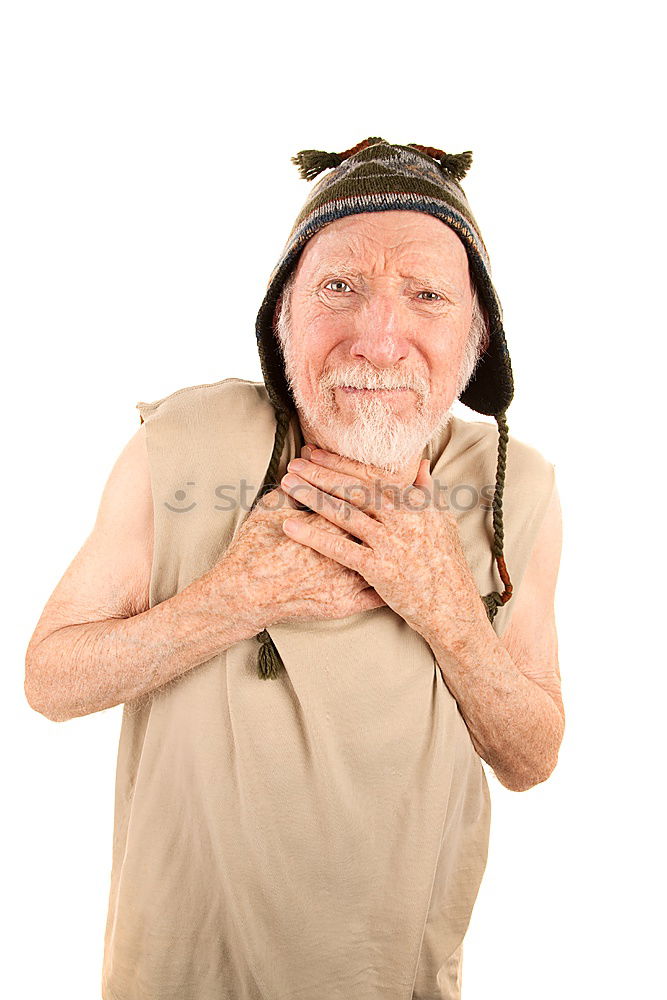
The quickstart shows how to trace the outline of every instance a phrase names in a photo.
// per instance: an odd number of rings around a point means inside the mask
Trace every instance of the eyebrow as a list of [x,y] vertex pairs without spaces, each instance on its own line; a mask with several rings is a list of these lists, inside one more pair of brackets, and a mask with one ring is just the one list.
[[[435,270],[432,274],[418,273],[408,274],[401,271],[398,276],[418,283],[428,285],[433,284],[439,285],[457,296],[462,297],[463,293],[460,288]],[[316,269],[315,274],[318,279],[324,272],[340,271],[352,278],[363,279],[365,275],[350,266],[350,260],[344,256],[332,256],[324,260]]]

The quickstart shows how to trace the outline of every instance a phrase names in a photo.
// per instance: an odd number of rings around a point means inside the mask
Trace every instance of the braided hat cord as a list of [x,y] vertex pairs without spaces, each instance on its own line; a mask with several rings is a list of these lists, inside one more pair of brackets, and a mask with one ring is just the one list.
[[[277,409],[276,414],[277,422],[271,459],[262,484],[253,502],[251,510],[267,492],[276,487],[277,474],[290,421],[290,413],[283,409]],[[260,644],[257,661],[258,676],[263,679],[276,679],[281,668],[284,668],[279,654],[268,631],[264,629],[254,637]]]

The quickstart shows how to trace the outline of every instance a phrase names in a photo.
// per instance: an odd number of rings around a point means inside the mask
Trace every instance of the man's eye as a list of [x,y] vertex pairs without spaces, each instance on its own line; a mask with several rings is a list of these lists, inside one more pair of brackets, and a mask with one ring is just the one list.
[[345,282],[341,279],[333,279],[329,282],[328,282],[325,288],[329,288],[330,285],[343,285],[349,288],[350,286]]
[[[423,294],[436,296],[436,298],[440,298],[440,296],[436,293],[432,291],[428,290],[423,291],[418,294],[422,295]],[[435,301],[434,299],[430,299],[429,301]]]

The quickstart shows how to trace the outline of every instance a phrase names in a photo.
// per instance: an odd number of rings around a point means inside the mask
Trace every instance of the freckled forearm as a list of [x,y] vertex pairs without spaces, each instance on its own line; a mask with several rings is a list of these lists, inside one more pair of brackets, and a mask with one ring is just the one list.
[[468,641],[457,643],[455,649],[441,639],[436,628],[423,633],[433,651],[446,684],[456,700],[480,755],[493,769],[500,781],[509,788],[523,790],[547,778],[555,765],[564,730],[564,719],[551,695],[519,670],[488,621],[483,621]]
[[56,722],[89,714],[139,698],[204,663],[236,642],[255,635],[262,625],[251,620],[250,613],[237,598],[233,580],[221,587],[219,579],[208,573],[173,597],[136,616],[66,626],[56,630],[28,651],[26,662],[26,694],[32,707]]

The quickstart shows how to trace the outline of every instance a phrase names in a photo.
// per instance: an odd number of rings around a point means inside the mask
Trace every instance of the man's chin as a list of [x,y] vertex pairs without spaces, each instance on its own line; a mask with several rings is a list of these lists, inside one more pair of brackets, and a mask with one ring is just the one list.
[[[347,393],[339,386],[319,396],[316,407],[308,406],[301,408],[302,423],[306,423],[312,439],[323,449],[363,461],[362,454],[365,450],[374,454],[369,464],[385,466],[410,457],[402,453],[417,451],[429,440],[434,424],[439,422],[433,414],[418,411],[416,405],[417,396],[413,391],[381,393],[390,397],[399,396],[410,397],[408,406],[402,406],[389,399],[380,399],[380,391],[374,400],[365,404],[353,393]],[[369,448],[363,448],[363,440],[369,444]]]

